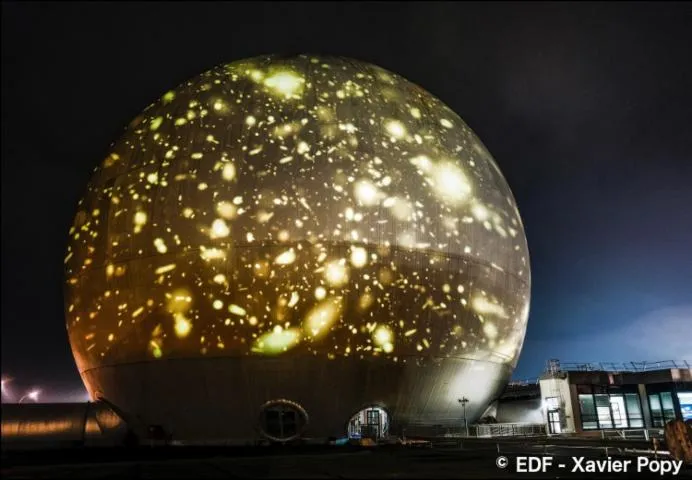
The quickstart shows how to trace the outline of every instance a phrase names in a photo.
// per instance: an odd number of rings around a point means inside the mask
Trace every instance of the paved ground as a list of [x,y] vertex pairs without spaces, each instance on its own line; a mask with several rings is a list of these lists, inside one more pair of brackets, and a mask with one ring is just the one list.
[[[59,458],[47,459],[44,454],[37,453],[18,462],[10,456],[3,459],[2,479],[43,479],[47,478],[92,479],[130,478],[134,479],[185,478],[203,479],[220,478],[306,478],[310,479],[325,478],[398,478],[467,478],[471,479],[500,478],[660,478],[660,474],[642,473],[637,475],[618,473],[607,475],[588,473],[570,473],[573,466],[572,456],[584,456],[591,459],[605,459],[605,452],[601,448],[521,444],[488,444],[462,448],[419,448],[381,447],[369,449],[354,449],[339,447],[316,449],[247,449],[189,450],[179,447],[149,455],[140,452],[135,458],[116,454],[117,460],[104,452],[93,456],[89,450],[82,450],[79,460],[70,453],[62,463]],[[538,457],[544,454],[553,457],[553,463],[566,466],[549,468],[545,473],[516,473],[516,455]],[[692,471],[689,467],[680,472],[677,478],[692,478]],[[496,464],[500,456],[507,458],[507,468],[498,468]],[[636,465],[636,456],[617,455],[612,457],[633,460],[632,471]]]

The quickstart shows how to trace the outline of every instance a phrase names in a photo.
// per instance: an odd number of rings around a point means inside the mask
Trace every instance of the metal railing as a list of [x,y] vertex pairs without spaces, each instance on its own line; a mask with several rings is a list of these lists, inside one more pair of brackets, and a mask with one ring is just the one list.
[[588,362],[584,363],[572,362],[559,362],[559,371],[597,371],[620,372],[641,372],[657,370],[676,369],[688,369],[692,368],[692,362],[685,360],[667,360],[663,361],[621,362],[623,363],[609,362]]
[[648,428],[644,428],[642,429],[634,429],[604,430],[601,431],[601,437],[605,439],[639,440],[649,440],[655,438],[659,439],[664,438],[664,429]]
[[468,433],[463,425],[456,427],[431,426],[419,425],[409,425],[404,432],[407,437],[421,437],[464,438],[468,437],[477,438],[510,437],[533,436],[541,436],[546,435],[546,426],[542,424],[514,423],[500,423],[496,424],[476,424],[468,426]]
[[520,387],[535,385],[539,384],[539,379],[537,378],[530,378],[532,379],[512,380],[508,383],[507,388]]

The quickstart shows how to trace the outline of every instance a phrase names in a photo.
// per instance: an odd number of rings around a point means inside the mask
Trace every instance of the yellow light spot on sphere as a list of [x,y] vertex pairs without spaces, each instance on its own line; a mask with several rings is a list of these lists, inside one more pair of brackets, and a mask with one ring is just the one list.
[[373,335],[373,339],[376,345],[382,348],[383,352],[389,353],[393,351],[393,335],[390,329],[385,326],[381,326],[376,329]]
[[294,292],[291,293],[291,295],[290,299],[288,303],[288,307],[292,308],[293,307],[298,303],[300,297],[298,293],[294,291]]
[[217,204],[217,213],[222,217],[226,219],[231,219],[235,217],[237,211],[237,207],[235,207],[231,202],[222,201]]
[[179,289],[167,295],[168,301],[167,306],[168,310],[172,313],[179,313],[181,314],[187,312],[191,308],[192,298],[190,294],[187,290],[183,289]]
[[155,341],[151,341],[150,343],[150,347],[152,351],[152,355],[156,358],[161,358],[162,356],[162,351],[160,347]]
[[191,330],[192,326],[189,320],[180,314],[175,314],[175,320],[174,329],[176,334],[179,338],[183,338],[189,335]]
[[485,322],[483,326],[483,330],[487,338],[492,340],[496,338],[498,334],[498,332],[497,328],[494,324],[489,322]]
[[223,168],[222,173],[222,178],[227,181],[230,181],[234,179],[236,175],[236,169],[233,163],[226,163]]
[[163,95],[162,99],[164,104],[165,104],[169,103],[173,101],[175,97],[175,93],[174,91],[170,91]]
[[216,299],[218,300],[214,300],[213,304],[212,304],[214,309],[219,310],[221,310],[223,307],[223,301]]
[[167,247],[165,244],[164,240],[160,238],[155,238],[154,243],[156,249],[159,253],[164,254],[167,252]]
[[321,287],[317,287],[315,290],[315,298],[319,300],[321,300],[325,298],[326,296],[326,292],[325,288]]
[[488,301],[485,297],[481,296],[475,296],[472,301],[472,307],[477,313],[487,315],[493,315],[502,318],[509,318],[505,310],[501,305]]
[[206,249],[202,247],[200,255],[203,259],[208,261],[211,260],[221,260],[226,258],[226,254],[225,251],[216,248]]
[[372,206],[378,203],[381,194],[377,188],[370,182],[366,180],[358,182],[355,186],[354,193],[356,198],[360,204],[368,206]]
[[340,261],[332,261],[326,265],[324,273],[325,280],[332,286],[338,287],[344,284],[348,281],[348,270],[346,266]]
[[443,200],[452,203],[458,203],[462,202],[468,198],[471,192],[470,184],[467,178],[464,174],[457,166],[450,163],[443,163],[436,166],[433,170],[434,190],[435,194]]
[[285,330],[280,327],[265,334],[258,338],[253,346],[252,351],[256,353],[268,355],[276,355],[284,352],[298,344],[300,340],[300,331],[294,328]]
[[169,264],[160,267],[155,270],[155,273],[158,275],[169,272],[176,268],[176,264]]
[[304,82],[304,78],[289,70],[285,70],[283,71],[278,71],[265,79],[264,84],[273,91],[286,97],[290,97],[300,93]]
[[217,219],[212,223],[211,234],[211,238],[222,238],[226,237],[230,234],[230,230],[226,222],[222,219]]
[[296,258],[296,254],[293,248],[292,248],[282,253],[275,258],[275,263],[281,265],[285,265],[292,264]]
[[333,298],[324,300],[309,311],[305,318],[304,326],[307,333],[313,337],[319,337],[325,334],[338,318],[341,311],[341,300],[337,298]]
[[359,268],[365,266],[368,258],[366,249],[359,247],[352,247],[351,252],[350,260],[353,266]]
[[228,309],[230,313],[231,313],[238,316],[245,316],[247,313],[245,309],[237,305],[233,304],[231,304]]
[[134,224],[138,226],[142,226],[146,224],[147,222],[147,215],[145,212],[139,211],[135,213],[134,218]]
[[382,345],[386,343],[391,342],[392,336],[392,332],[386,327],[382,326],[376,330],[374,335],[374,339],[378,345]]
[[161,117],[157,117],[153,119],[150,124],[150,128],[152,131],[156,131],[160,126],[162,124],[163,118]]
[[404,126],[401,122],[394,120],[388,121],[385,125],[386,131],[393,137],[397,139],[403,138],[406,134],[406,130]]
[[218,284],[222,284],[225,283],[226,279],[225,275],[221,274],[218,274],[214,276],[213,281]]

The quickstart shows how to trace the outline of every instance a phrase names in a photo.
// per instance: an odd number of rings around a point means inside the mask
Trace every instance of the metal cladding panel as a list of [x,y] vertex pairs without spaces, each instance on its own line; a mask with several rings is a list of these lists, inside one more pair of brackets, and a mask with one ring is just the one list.
[[[66,317],[72,350],[89,391],[95,391],[93,372],[104,366],[100,384],[106,397],[113,397],[118,381],[149,382],[149,375],[124,379],[110,367],[137,362],[149,368],[164,360],[264,358],[300,362],[307,356],[330,371],[332,361],[357,364],[344,370],[359,373],[358,363],[391,365],[392,372],[419,357],[461,358],[496,364],[501,378],[516,365],[523,341],[529,309],[530,273],[524,230],[512,194],[490,154],[462,119],[427,91],[388,71],[349,59],[303,55],[292,57],[263,56],[217,67],[167,92],[133,121],[96,170],[79,205],[65,261],[67,278]],[[160,397],[149,385],[132,385],[130,392],[141,406]],[[207,377],[204,389],[224,389]],[[487,376],[487,388],[492,391],[499,378]],[[193,371],[185,380],[198,385]]]
[[56,447],[74,442],[82,442],[88,444],[117,444],[124,439],[126,427],[122,419],[105,404],[98,403],[52,404],[4,404],[2,408],[2,442],[4,447],[35,445]]
[[322,438],[345,435],[348,420],[363,408],[376,405],[386,409],[392,420],[391,432],[399,434],[403,428],[424,424],[432,425],[459,426],[463,421],[462,409],[457,400],[463,396],[468,398],[467,415],[469,422],[476,420],[491,402],[500,394],[511,371],[507,366],[496,363],[453,358],[417,359],[395,364],[382,359],[370,359],[358,362],[343,359],[327,362],[311,357],[286,358],[230,358],[167,360],[97,368],[86,372],[87,382],[95,389],[95,393],[110,392],[109,401],[120,406],[134,429],[143,429],[150,425],[161,425],[177,440],[251,439],[259,437],[259,419],[262,405],[273,400],[288,400],[299,404],[307,413],[309,420],[304,436]]

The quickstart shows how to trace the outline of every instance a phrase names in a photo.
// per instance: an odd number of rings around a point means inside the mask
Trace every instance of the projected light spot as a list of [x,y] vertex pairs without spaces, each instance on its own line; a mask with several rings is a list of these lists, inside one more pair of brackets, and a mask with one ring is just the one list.
[[367,262],[367,252],[364,248],[358,247],[353,247],[351,250],[350,260],[353,266],[359,268],[365,266]]
[[225,221],[221,219],[218,219],[213,222],[211,230],[212,233],[211,238],[221,238],[226,237],[230,234],[230,230]]
[[224,165],[222,172],[222,176],[224,180],[229,181],[233,180],[234,179],[236,174],[236,170],[234,165],[230,163],[228,163]]
[[189,335],[191,329],[191,325],[190,321],[181,314],[176,314],[174,318],[175,320],[175,332],[178,337],[183,338]]
[[459,168],[454,165],[448,163],[444,163],[433,167],[434,190],[440,199],[457,203],[466,200],[471,192],[471,188],[467,178]]
[[385,126],[388,133],[393,137],[398,139],[403,138],[406,134],[406,130],[404,126],[401,122],[397,121],[388,121]]
[[308,334],[313,337],[317,337],[326,333],[329,328],[337,319],[340,313],[341,307],[341,301],[338,299],[328,299],[315,306],[307,315],[305,321],[305,327]]
[[280,71],[266,78],[264,84],[272,90],[287,97],[290,97],[301,92],[304,80],[299,76],[293,72],[289,71]]
[[275,263],[281,265],[287,265],[292,263],[295,261],[296,257],[295,251],[293,249],[289,249],[276,257]]
[[281,326],[277,326],[274,330],[263,335],[256,341],[252,349],[253,352],[271,355],[280,354],[297,345],[300,340],[300,330],[296,329],[288,329],[284,330]]
[[367,181],[361,181],[356,184],[355,189],[355,195],[358,201],[363,205],[371,206],[377,204],[380,194],[378,190],[371,182]]
[[340,286],[344,284],[348,281],[348,270],[342,261],[332,261],[326,266],[324,275],[325,279],[330,285],[335,286]]

